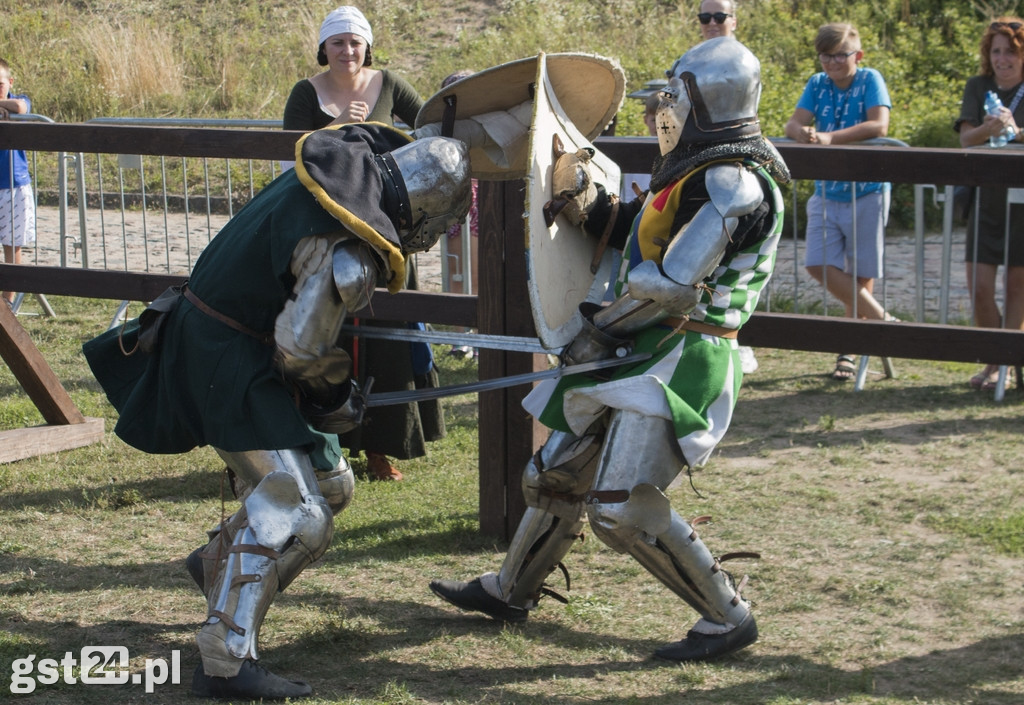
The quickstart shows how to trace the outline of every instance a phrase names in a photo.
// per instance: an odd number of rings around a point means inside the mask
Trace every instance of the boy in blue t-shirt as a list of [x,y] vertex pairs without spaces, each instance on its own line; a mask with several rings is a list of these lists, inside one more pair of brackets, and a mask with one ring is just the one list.
[[[11,264],[21,264],[21,247],[35,242],[35,205],[26,156],[24,150],[0,150],[0,238],[4,253],[4,261]],[[0,119],[7,119],[10,113],[23,114],[30,112],[31,102],[26,95],[15,95],[11,93],[12,81],[10,67],[7,61],[0,57]],[[15,300],[15,292],[3,292],[3,297],[10,305]]]
[[[872,294],[875,279],[881,277],[884,229],[887,218],[889,184],[876,182],[855,183],[832,181],[817,181],[814,193],[807,203],[806,266],[808,273],[844,304],[847,316],[882,320],[889,317]],[[888,130],[891,102],[884,80],[877,70],[857,66],[863,57],[859,35],[855,27],[847,23],[832,23],[820,27],[814,45],[824,70],[810,78],[793,114],[785,126],[786,136],[800,144],[847,144],[885,136]],[[853,357],[840,354],[831,377],[838,380],[851,379],[855,373]]]

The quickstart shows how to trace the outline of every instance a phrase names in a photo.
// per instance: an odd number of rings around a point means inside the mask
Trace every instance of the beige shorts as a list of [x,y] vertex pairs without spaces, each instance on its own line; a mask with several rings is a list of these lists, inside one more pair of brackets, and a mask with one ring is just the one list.
[[36,228],[35,207],[32,186],[26,185],[12,189],[0,189],[0,243],[5,246],[11,246],[20,247],[33,244],[36,239]]

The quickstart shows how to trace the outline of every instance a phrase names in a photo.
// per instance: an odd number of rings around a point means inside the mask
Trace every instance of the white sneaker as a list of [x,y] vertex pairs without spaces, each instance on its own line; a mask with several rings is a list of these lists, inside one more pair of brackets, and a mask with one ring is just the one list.
[[750,374],[756,371],[759,366],[753,351],[751,347],[747,346],[739,346],[738,351],[741,363],[741,369],[744,374]]

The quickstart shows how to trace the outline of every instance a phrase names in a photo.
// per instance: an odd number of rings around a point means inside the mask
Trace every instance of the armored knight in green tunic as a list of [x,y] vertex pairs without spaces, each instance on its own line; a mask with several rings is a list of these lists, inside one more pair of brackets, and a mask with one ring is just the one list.
[[659,158],[654,165],[650,192],[644,200],[618,204],[588,178],[557,192],[576,198],[588,232],[624,245],[623,262],[611,304],[588,311],[583,330],[562,354],[569,363],[609,357],[624,348],[652,354],[650,360],[617,369],[609,380],[578,375],[540,384],[523,405],[554,431],[525,468],[522,481],[527,507],[500,570],[469,581],[434,580],[430,589],[453,605],[509,622],[524,621],[543,595],[553,593],[544,583],[579,537],[586,518],[596,536],[615,550],[627,553],[701,616],[682,640],[659,647],[655,655],[673,661],[704,660],[733,652],[755,642],[758,633],[753,616],[737,585],[663,493],[685,467],[696,468],[705,462],[729,426],[742,375],[736,340],[737,331],[748,318],[773,270],[784,204],[776,183],[789,181],[788,170],[775,149],[761,137],[757,109],[761,86],[759,62],[747,48],[732,38],[714,38],[692,48],[674,66],[675,74],[664,91],[658,113]]
[[[232,471],[242,507],[212,533],[210,544],[189,556],[188,568],[208,598],[208,617],[197,638],[202,661],[193,678],[193,693],[206,697],[279,698],[309,695],[309,685],[275,676],[256,663],[259,628],[274,596],[327,550],[333,531],[333,516],[349,503],[353,490],[353,474],[338,445],[337,434],[354,428],[362,419],[362,396],[351,374],[351,359],[336,343],[345,317],[367,305],[377,285],[396,292],[405,280],[406,256],[430,248],[448,227],[466,216],[471,198],[467,145],[445,137],[414,140],[393,128],[367,122],[310,132],[296,146],[297,165],[267,186],[221,230],[199,258],[181,295],[161,318],[154,310],[85,344],[84,351],[92,370],[121,416],[114,431],[130,445],[150,453],[180,453],[205,444],[213,447]],[[158,331],[160,340],[147,353],[145,341]]]

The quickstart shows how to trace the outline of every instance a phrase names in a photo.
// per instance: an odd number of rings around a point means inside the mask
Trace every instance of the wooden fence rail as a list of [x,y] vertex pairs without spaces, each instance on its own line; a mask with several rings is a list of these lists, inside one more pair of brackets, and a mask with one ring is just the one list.
[[[372,318],[476,327],[483,333],[535,336],[526,293],[523,222],[523,183],[517,182],[482,182],[480,189],[480,289],[477,296],[402,292],[392,296],[381,290],[374,299]],[[819,316],[755,313],[741,332],[740,342],[751,346],[839,353],[846,352],[889,357],[977,362],[983,352],[985,362],[1018,366],[1024,363],[1023,332],[911,323],[872,322]],[[292,159],[298,133],[281,131],[0,122],[0,147],[53,152],[131,154],[256,159]],[[795,178],[923,183],[1024,186],[1023,154],[1015,151],[801,145],[781,142],[778,146]],[[509,538],[523,510],[519,482],[522,465],[542,441],[545,431],[518,406],[528,387],[518,387],[479,395],[480,519],[482,531]],[[140,273],[0,265],[0,289],[47,294],[148,301],[180,277]],[[620,164],[624,172],[647,172],[658,151],[654,139],[603,137],[595,145]],[[544,356],[481,350],[479,369],[481,377],[511,375],[546,366]],[[25,344],[23,337],[6,335],[16,352]],[[18,325],[13,316],[3,319],[4,326]],[[7,361],[11,344],[0,349]],[[35,374],[22,365],[22,374]]]

